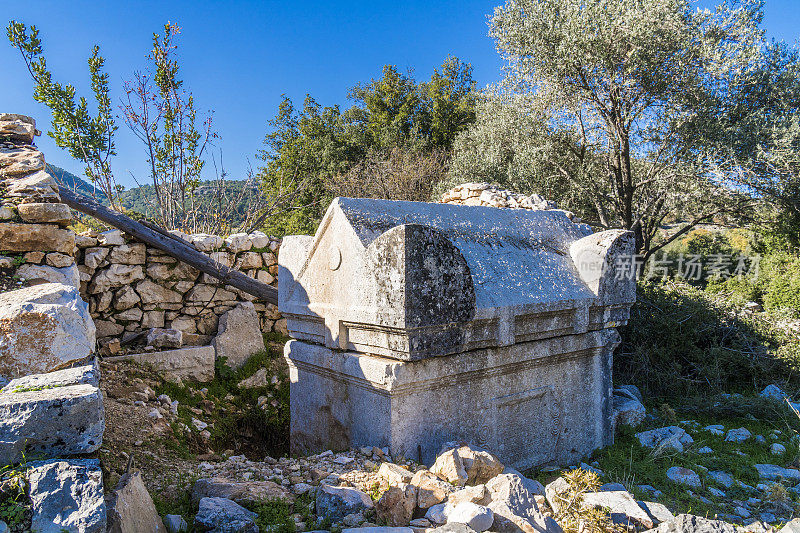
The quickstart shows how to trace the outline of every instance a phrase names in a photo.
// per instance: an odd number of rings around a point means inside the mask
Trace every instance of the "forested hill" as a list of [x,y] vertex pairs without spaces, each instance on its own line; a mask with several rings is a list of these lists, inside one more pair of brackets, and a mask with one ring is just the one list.
[[[153,185],[143,185],[122,191],[119,196],[121,205],[128,211],[132,211],[147,216],[153,213],[155,194]],[[59,167],[48,164],[46,169],[61,185],[82,194],[95,198],[104,205],[108,205],[107,198],[99,189],[95,189],[91,183]],[[212,181],[203,181],[196,189],[197,198],[202,202],[213,202],[214,200],[217,183]],[[247,205],[248,197],[244,194],[236,207],[230,211],[230,225],[237,226],[244,221]],[[246,181],[227,181],[225,185],[227,194],[237,198],[243,187],[248,186]]]

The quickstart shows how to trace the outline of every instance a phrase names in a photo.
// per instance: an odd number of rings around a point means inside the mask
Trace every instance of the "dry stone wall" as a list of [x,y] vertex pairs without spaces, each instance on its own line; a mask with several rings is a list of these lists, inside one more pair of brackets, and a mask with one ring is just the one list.
[[[75,233],[65,227],[73,222],[70,207],[61,202],[56,181],[45,170],[44,155],[32,144],[36,130],[34,118],[18,114],[0,113],[0,192],[2,196],[0,207],[0,269],[11,274],[8,279],[41,280],[62,283],[78,287],[79,277],[75,262]],[[2,287],[8,290],[15,287]]]
[[[153,328],[167,328],[183,331],[183,345],[207,345],[217,332],[220,317],[241,302],[252,301],[259,317],[262,332],[285,332],[285,321],[281,319],[276,306],[259,300],[250,295],[171,257],[160,250],[138,241],[118,230],[103,232],[87,231],[76,236],[77,256],[81,293],[89,304],[100,342]],[[248,234],[235,234],[225,238],[214,235],[173,233],[176,237],[184,240],[216,261],[270,285],[277,286],[277,256],[281,241],[259,232]]]
[[564,212],[570,220],[576,223],[582,222],[572,212],[559,209],[556,203],[537,194],[526,195],[501,188],[493,184],[481,182],[471,182],[459,185],[444,193],[440,199],[440,203],[461,205],[534,210],[538,211],[551,210],[556,210]]

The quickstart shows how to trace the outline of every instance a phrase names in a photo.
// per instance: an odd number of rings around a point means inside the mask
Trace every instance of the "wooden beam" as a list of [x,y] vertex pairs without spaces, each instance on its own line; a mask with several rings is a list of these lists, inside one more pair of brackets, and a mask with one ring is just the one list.
[[96,218],[173,257],[194,267],[203,272],[221,280],[224,284],[232,286],[267,302],[277,305],[278,297],[276,288],[249,277],[243,273],[220,264],[182,240],[171,235],[169,237],[142,224],[118,212],[108,209],[89,197],[76,193],[60,185],[59,190],[62,201],[73,209]]

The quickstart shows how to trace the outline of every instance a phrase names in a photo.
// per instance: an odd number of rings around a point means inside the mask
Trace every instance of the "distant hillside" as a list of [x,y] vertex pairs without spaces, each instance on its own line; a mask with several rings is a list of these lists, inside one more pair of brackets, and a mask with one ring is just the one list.
[[81,178],[59,167],[48,163],[46,169],[56,180],[61,186],[65,187],[87,196],[94,196],[100,203],[107,204],[107,199],[101,190],[95,188],[92,184]]
[[[152,185],[142,185],[121,192],[119,197],[121,205],[127,210],[147,216],[153,216],[155,193]],[[94,196],[101,204],[108,205],[107,199],[102,192],[84,179],[56,166],[47,164],[47,171],[63,186],[90,197]],[[212,181],[204,181],[198,187],[196,193],[200,202],[206,202],[210,205],[216,201],[217,185]],[[231,218],[229,222],[234,228],[243,222],[247,208],[247,199],[246,195],[230,213]],[[245,187],[257,189],[256,185],[243,181],[228,181],[225,185],[227,195],[237,197]]]

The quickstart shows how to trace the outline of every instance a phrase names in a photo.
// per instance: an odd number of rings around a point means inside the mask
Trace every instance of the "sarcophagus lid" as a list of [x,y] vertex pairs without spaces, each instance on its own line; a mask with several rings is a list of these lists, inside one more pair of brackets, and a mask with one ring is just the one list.
[[562,210],[541,211],[384,200],[337,198],[331,203],[315,235],[284,237],[279,255],[279,307],[292,337],[334,348],[369,353],[402,360],[413,360],[624,325],[635,297],[635,280],[620,269],[635,253],[632,233],[616,229],[594,234],[587,225],[573,223]]

